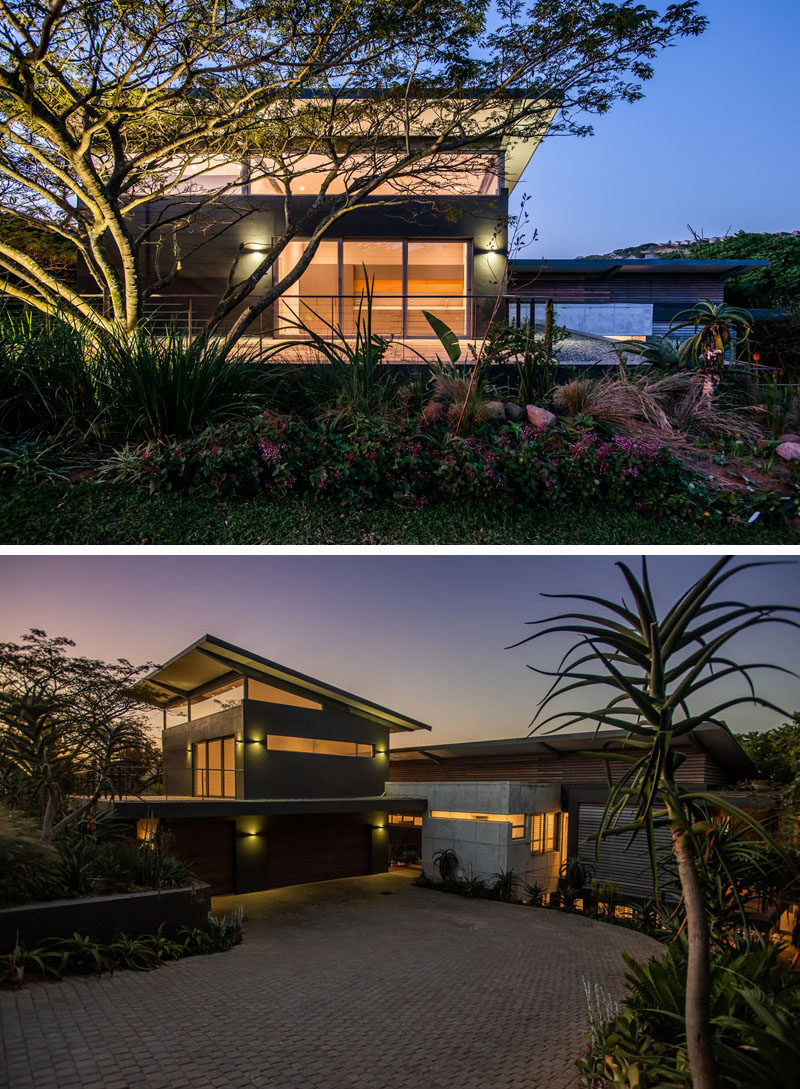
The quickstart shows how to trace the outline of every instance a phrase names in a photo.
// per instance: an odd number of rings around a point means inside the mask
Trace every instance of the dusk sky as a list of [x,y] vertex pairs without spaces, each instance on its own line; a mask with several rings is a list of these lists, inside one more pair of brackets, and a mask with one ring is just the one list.
[[[98,658],[163,661],[207,632],[430,724],[434,742],[524,736],[543,683],[525,664],[554,669],[567,643],[552,638],[511,651],[503,648],[530,633],[524,622],[559,610],[559,603],[539,598],[540,592],[584,592],[619,598],[625,588],[612,556],[370,555],[172,556],[0,556],[0,641],[15,641],[32,626],[75,639],[78,653]],[[796,565],[750,570],[731,583],[726,598],[800,606],[800,581]],[[740,638],[734,648],[743,660],[761,660],[796,668],[800,632],[778,627]],[[711,565],[709,557],[663,556],[650,559],[651,580],[662,607]],[[761,692],[788,710],[800,709],[800,679],[762,673]],[[740,729],[769,727],[783,720],[772,713],[746,708],[730,714],[730,723]],[[639,570],[639,558],[629,556],[626,561]]]
[[688,239],[687,222],[708,237],[738,231],[789,231],[800,228],[798,117],[800,113],[800,66],[796,57],[800,36],[800,4],[795,0],[700,0],[700,10],[711,20],[702,37],[682,40],[655,60],[655,77],[644,85],[646,99],[631,105],[618,105],[595,122],[595,136],[584,139],[560,136],[544,141],[517,189],[531,194],[532,221],[539,229],[539,241],[523,253],[528,257],[568,258],[651,241]]

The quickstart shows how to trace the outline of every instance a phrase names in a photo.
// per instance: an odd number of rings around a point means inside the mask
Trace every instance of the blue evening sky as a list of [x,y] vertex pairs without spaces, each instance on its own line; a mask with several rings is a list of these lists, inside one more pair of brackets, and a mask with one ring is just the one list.
[[646,98],[636,104],[617,104],[610,113],[595,120],[595,135],[584,140],[560,135],[544,142],[535,155],[518,190],[531,193],[532,220],[539,229],[539,241],[524,251],[527,257],[568,258],[651,241],[688,239],[687,222],[708,237],[734,231],[789,231],[800,228],[800,61],[800,1],[786,0],[701,0],[700,9],[711,21],[704,36],[682,40],[655,60],[656,76],[644,86]]
[[[445,555],[389,556],[374,553],[356,556],[240,556],[232,555],[0,556],[0,641],[15,641],[31,626],[74,638],[82,655],[162,662],[207,632],[430,724],[436,742],[524,736],[546,682],[526,668],[527,664],[556,669],[565,641],[554,636],[512,651],[503,648],[530,633],[524,622],[560,610],[559,603],[541,599],[541,592],[583,592],[618,598],[626,589],[612,557],[585,555]],[[727,598],[800,606],[798,566],[778,566],[749,570],[729,584]],[[739,637],[731,649],[745,661],[766,661],[797,669],[800,631],[766,627]],[[661,556],[650,558],[651,577],[659,606],[662,610],[712,563],[712,557]],[[760,676],[759,690],[788,711],[800,709],[800,678],[766,673]],[[745,708],[731,713],[728,720],[739,729],[770,727],[784,720],[774,712]],[[726,697],[745,693],[744,684],[738,681],[725,688]],[[627,558],[638,572],[640,559]]]

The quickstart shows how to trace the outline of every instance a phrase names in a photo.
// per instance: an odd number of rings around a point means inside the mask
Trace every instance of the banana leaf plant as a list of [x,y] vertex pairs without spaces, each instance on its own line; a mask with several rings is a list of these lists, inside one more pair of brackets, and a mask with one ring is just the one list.
[[[721,557],[660,616],[657,610],[644,557],[640,579],[625,563],[618,564],[633,600],[631,605],[588,594],[543,594],[579,603],[570,611],[529,622],[541,628],[514,647],[546,636],[568,634],[576,638],[555,672],[529,667],[554,680],[539,704],[530,728],[552,732],[589,720],[596,728],[613,727],[620,733],[613,743],[606,741],[599,755],[605,764],[608,796],[597,839],[612,835],[645,836],[653,874],[655,899],[659,899],[655,827],[669,827],[686,917],[689,951],[685,1015],[688,1053],[694,1089],[717,1089],[721,1084],[713,1051],[709,1011],[710,935],[704,904],[702,843],[706,842],[704,806],[728,813],[777,848],[767,833],[749,814],[712,792],[684,788],[676,776],[684,757],[675,745],[708,722],[730,733],[724,714],[736,705],[751,704],[787,713],[755,690],[752,672],[766,669],[797,675],[771,662],[740,662],[731,657],[726,645],[742,632],[751,635],[768,623],[799,628],[800,609],[780,604],[753,605],[717,597],[730,580],[748,569],[790,561],[755,561],[732,564],[732,557]],[[552,711],[552,703],[576,692],[593,694],[599,688],[602,694],[599,707],[573,711]],[[748,694],[723,698],[713,688],[724,679],[744,679]]]

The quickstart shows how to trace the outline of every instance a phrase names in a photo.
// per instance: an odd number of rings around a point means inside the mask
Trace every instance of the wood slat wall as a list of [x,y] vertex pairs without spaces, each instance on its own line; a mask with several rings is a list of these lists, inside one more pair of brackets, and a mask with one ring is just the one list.
[[589,303],[662,302],[690,303],[707,299],[719,303],[724,299],[724,283],[719,277],[682,275],[676,276],[660,275],[654,276],[618,275],[605,280],[601,279],[552,276],[525,276],[517,274],[512,277],[509,287],[509,294],[517,294],[543,301],[549,299],[559,302],[585,302]]
[[[582,784],[605,784],[605,766],[602,759],[570,752],[560,757],[526,755],[501,757],[459,758],[446,759],[442,764],[427,760],[390,760],[389,781],[398,782],[433,781],[485,781],[504,780]],[[677,774],[678,780],[717,786],[723,785],[729,781],[722,768],[707,754],[695,751],[688,753]]]

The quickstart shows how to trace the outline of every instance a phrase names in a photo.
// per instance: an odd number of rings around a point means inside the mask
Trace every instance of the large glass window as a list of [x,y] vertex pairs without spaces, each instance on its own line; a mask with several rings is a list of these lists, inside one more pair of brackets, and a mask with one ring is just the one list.
[[[306,270],[296,283],[283,294],[276,306],[276,336],[297,336],[296,320],[301,320],[315,332],[330,335],[330,326],[341,328],[348,337],[355,334],[359,311],[369,280],[373,294],[372,324],[374,333],[398,338],[430,337],[434,335],[422,312],[429,311],[440,317],[460,336],[469,335],[469,245],[463,241],[346,240],[323,242]],[[278,279],[285,277],[302,257],[306,242],[294,241],[287,246],[278,263]]]
[[322,710],[322,704],[318,702],[291,693],[251,678],[248,682],[248,698],[259,701],[316,710]]
[[[338,326],[340,321],[339,308],[339,243],[335,241],[322,241],[309,265],[297,281],[282,294],[276,306],[276,335],[287,337],[297,337],[300,333],[296,322],[301,322],[313,331],[325,336],[330,334],[329,325]],[[293,269],[303,256],[307,241],[292,241],[286,247],[278,260],[278,280],[282,279]]]
[[329,755],[355,757],[372,757],[374,753],[374,745],[355,742],[269,734],[267,738],[267,748],[271,750],[320,755]]
[[241,677],[228,682],[201,696],[191,699],[191,717],[193,721],[217,712],[239,705],[243,699],[244,691],[243,681]]
[[193,796],[236,797],[236,776],[235,737],[232,735],[193,744],[192,760],[193,772]]

